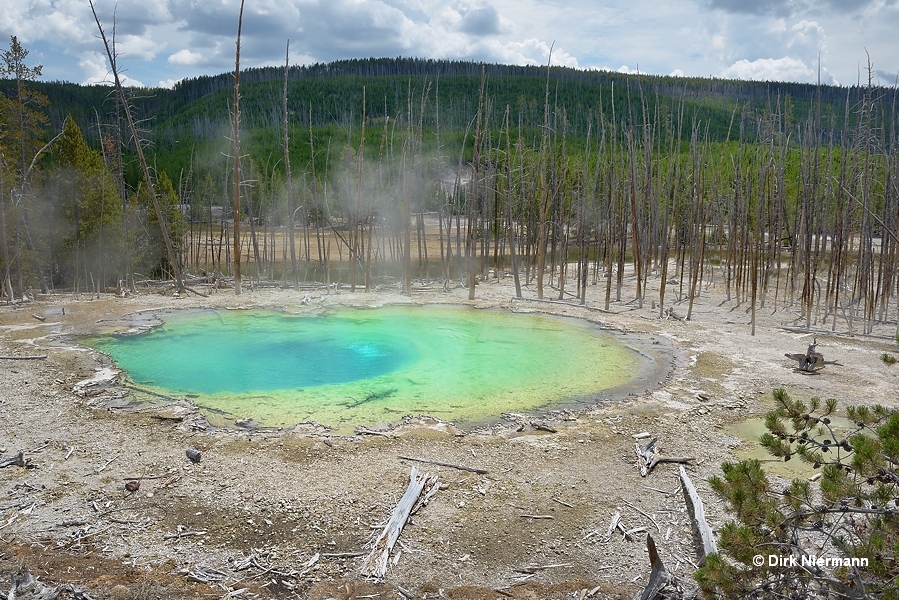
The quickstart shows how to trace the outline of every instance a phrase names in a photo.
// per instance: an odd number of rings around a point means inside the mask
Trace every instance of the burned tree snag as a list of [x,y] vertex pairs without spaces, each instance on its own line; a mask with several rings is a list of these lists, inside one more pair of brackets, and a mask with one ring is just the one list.
[[801,372],[812,373],[824,368],[824,361],[823,354],[816,351],[817,341],[814,337],[813,343],[808,346],[806,353],[785,353],[786,357],[799,363],[797,370]]

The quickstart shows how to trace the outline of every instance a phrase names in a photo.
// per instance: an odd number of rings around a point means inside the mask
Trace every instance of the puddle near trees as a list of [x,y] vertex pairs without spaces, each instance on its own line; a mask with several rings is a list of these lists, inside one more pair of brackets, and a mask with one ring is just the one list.
[[[795,455],[789,462],[773,457],[759,442],[760,437],[768,431],[764,423],[764,418],[754,418],[725,426],[725,431],[745,441],[735,452],[736,460],[747,460],[756,459],[760,461],[764,470],[768,473],[790,479],[810,477],[819,471]],[[831,425],[838,440],[849,431],[855,429],[854,424],[846,418],[831,416]],[[821,441],[833,438],[827,430],[819,427],[812,431],[814,439]],[[784,420],[788,431],[792,431],[792,426],[788,418]]]
[[530,412],[558,408],[579,407],[632,390],[656,387],[670,370],[671,353],[669,345],[632,335],[623,336],[578,319],[458,307],[421,307],[391,306],[374,309],[343,308],[313,315],[300,315],[269,311],[191,311],[167,314],[162,325],[144,333],[95,336],[84,343],[111,356],[134,384],[170,396],[191,398],[215,425],[232,425],[236,419],[250,418],[262,426],[287,426],[312,421],[343,431],[359,425],[394,423],[406,415],[428,415],[464,424],[488,421],[506,412]]

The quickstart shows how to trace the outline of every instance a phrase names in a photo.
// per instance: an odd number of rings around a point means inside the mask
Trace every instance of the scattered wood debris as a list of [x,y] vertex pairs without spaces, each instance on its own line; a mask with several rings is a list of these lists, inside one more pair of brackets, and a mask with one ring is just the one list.
[[163,538],[164,540],[175,539],[179,539],[187,537],[203,536],[207,534],[209,530],[188,530],[181,525],[177,525],[177,532],[164,535]]
[[46,586],[37,579],[31,575],[27,568],[24,567],[12,576],[10,589],[8,595],[9,600],[21,599],[22,600],[55,600],[59,595],[61,590],[58,588],[50,588]]
[[360,572],[363,576],[381,580],[386,573],[390,554],[411,514],[418,508],[420,497],[424,494],[425,499],[430,498],[439,487],[439,480],[436,475],[432,476],[426,473],[419,478],[417,467],[412,466],[410,476],[410,481],[406,491],[392,512],[391,516],[380,535],[374,541],[370,552],[363,561]]
[[209,584],[224,581],[228,579],[228,573],[203,565],[197,565],[192,569],[187,569],[185,573],[188,579],[195,582]]
[[661,527],[654,518],[629,502],[623,499],[623,503],[648,519],[655,525],[659,533],[661,533]]

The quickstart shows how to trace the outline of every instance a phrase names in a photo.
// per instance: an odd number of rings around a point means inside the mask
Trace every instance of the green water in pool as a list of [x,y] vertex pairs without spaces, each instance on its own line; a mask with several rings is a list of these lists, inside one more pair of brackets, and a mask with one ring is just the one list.
[[258,310],[202,310],[168,314],[161,326],[137,335],[104,335],[85,340],[85,344],[110,355],[135,384],[175,396],[186,395],[204,410],[212,423],[225,424],[247,417],[264,426],[287,426],[311,420],[337,429],[394,422],[408,414],[425,414],[452,421],[477,422],[497,417],[503,413],[542,410],[595,399],[598,393],[627,384],[647,359],[624,344],[617,336],[585,321],[541,315],[457,307],[390,306],[374,309],[342,308],[312,315]]

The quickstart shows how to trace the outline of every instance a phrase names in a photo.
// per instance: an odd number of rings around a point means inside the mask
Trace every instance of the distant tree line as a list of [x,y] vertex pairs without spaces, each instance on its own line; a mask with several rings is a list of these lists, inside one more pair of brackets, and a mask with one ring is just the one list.
[[[232,74],[186,80],[171,90],[132,90],[129,101],[138,115],[177,246],[179,266],[196,275],[228,278],[234,257],[227,240],[236,180],[240,220],[246,223],[237,256],[255,281],[342,281],[354,287],[394,281],[410,292],[413,280],[459,281],[470,288],[485,277],[515,276],[516,284],[585,303],[588,293],[600,294],[602,303],[652,300],[661,314],[682,302],[690,319],[694,300],[707,285],[720,285],[737,305],[798,307],[807,324],[872,324],[895,321],[899,263],[895,91],[867,84],[851,88],[631,75],[560,68],[516,67],[407,59],[368,60],[240,71],[240,161],[230,157]],[[110,283],[165,275],[170,265],[159,247],[133,155],[133,136],[120,134],[120,110],[105,88],[39,83],[34,76],[14,78],[8,61],[3,82],[3,153],[6,218],[5,271],[20,287],[58,285],[97,289]],[[85,187],[114,191],[116,203],[74,193],[80,186],[53,184],[61,170],[95,178]],[[57,218],[57,230],[43,230],[34,217],[45,203]],[[637,277],[636,299],[622,297],[626,271]],[[16,124],[24,110],[42,126],[24,129]],[[659,296],[646,298],[648,278],[661,278]]]

